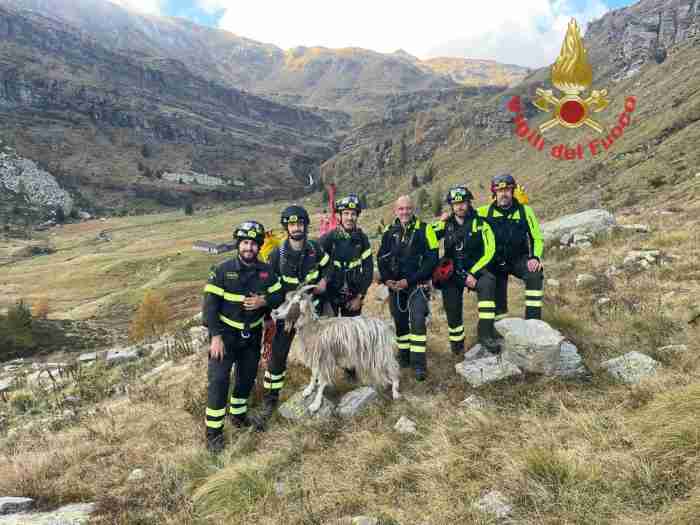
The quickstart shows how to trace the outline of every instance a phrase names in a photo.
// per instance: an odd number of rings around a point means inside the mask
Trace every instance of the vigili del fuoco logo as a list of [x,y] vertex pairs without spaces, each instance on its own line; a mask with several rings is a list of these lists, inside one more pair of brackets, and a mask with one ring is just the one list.
[[600,135],[584,144],[580,143],[574,146],[562,144],[553,145],[549,150],[552,159],[581,160],[587,155],[594,156],[601,152],[609,149],[624,133],[625,128],[631,123],[631,115],[636,109],[636,99],[633,95],[626,97],[623,110],[618,116],[614,126],[607,131],[593,116],[605,110],[609,104],[607,89],[591,90],[587,99],[580,96],[592,85],[592,71],[576,20],[572,19],[569,23],[560,54],[551,70],[552,85],[564,94],[558,98],[552,90],[536,89],[537,98],[532,104],[541,111],[550,114],[551,118],[540,124],[538,128],[531,128],[522,110],[522,103],[519,96],[512,97],[508,103],[508,110],[515,114],[514,123],[516,135],[541,152],[546,149],[543,133],[554,127],[577,128],[586,126]]

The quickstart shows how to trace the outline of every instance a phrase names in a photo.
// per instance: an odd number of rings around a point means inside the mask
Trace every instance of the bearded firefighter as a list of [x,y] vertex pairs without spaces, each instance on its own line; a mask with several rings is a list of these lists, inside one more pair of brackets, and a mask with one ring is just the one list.
[[487,350],[493,353],[499,353],[500,349],[494,330],[495,307],[495,277],[487,270],[487,266],[492,260],[495,253],[495,238],[490,226],[483,218],[478,216],[472,205],[473,195],[465,186],[455,186],[448,191],[446,201],[451,208],[451,213],[431,225],[439,241],[444,238],[444,256],[440,263],[446,263],[452,269],[433,281],[441,289],[444,308],[447,315],[451,351],[456,355],[462,354],[464,350],[463,293],[465,288],[470,291],[476,291],[478,300],[478,315],[477,332],[478,342]]
[[494,232],[496,240],[496,253],[489,267],[496,279],[496,320],[506,317],[508,308],[507,301],[508,276],[513,275],[525,282],[525,319],[541,319],[543,300],[543,268],[541,260],[543,253],[543,241],[538,221],[531,207],[518,201],[514,195],[517,185],[512,175],[502,174],[494,177],[491,183],[493,203],[478,208],[477,213],[488,221]]
[[254,385],[259,362],[263,320],[265,312],[280,305],[283,301],[282,286],[271,267],[257,259],[265,234],[264,226],[255,221],[247,221],[235,228],[233,234],[238,250],[237,256],[221,263],[211,271],[204,292],[203,318],[208,329],[211,341],[209,350],[208,373],[208,398],[206,412],[206,428],[207,448],[214,452],[222,451],[224,444],[223,429],[232,367],[235,362],[235,377],[233,390],[229,402],[229,412],[233,426],[261,428],[259,424],[248,416],[248,397]]

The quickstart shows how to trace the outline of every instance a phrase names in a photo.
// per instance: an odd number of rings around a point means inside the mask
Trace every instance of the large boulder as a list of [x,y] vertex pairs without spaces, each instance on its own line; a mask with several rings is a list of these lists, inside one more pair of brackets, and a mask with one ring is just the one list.
[[615,217],[608,211],[601,209],[592,209],[584,212],[564,216],[552,221],[546,222],[541,225],[542,234],[545,241],[556,239],[561,239],[564,235],[572,236],[576,234],[594,236],[599,233],[607,231],[616,225]]
[[560,363],[561,346],[565,339],[563,335],[543,321],[534,319],[526,320],[518,318],[506,318],[496,323],[497,328],[503,335],[505,339],[503,353],[503,360],[507,361],[526,371],[540,374],[555,375]]
[[608,371],[608,373],[620,381],[627,384],[636,384],[640,383],[642,379],[655,375],[660,363],[646,355],[636,351],[632,351],[622,356],[604,362],[600,365]]
[[495,356],[491,356],[469,361],[464,361],[455,365],[456,372],[461,376],[473,387],[478,387],[490,383],[521,374],[521,370],[513,364]]
[[34,501],[32,498],[22,497],[0,497],[0,515],[29,511],[34,505]]
[[87,524],[96,507],[94,503],[80,503],[76,504],[65,505],[53,511],[34,513],[29,513],[21,512],[4,516],[2,520],[3,525],[82,525]]
[[378,397],[378,394],[375,388],[367,386],[358,388],[347,393],[342,397],[338,405],[337,410],[338,414],[343,417],[353,417],[359,413],[372,403],[376,401]]

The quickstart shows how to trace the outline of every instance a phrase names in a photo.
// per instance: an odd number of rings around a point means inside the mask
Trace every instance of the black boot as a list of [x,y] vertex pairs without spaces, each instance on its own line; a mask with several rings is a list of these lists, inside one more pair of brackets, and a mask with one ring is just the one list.
[[427,376],[427,370],[424,368],[416,368],[415,371],[416,382],[422,382],[426,380]]
[[273,415],[278,403],[279,395],[278,391],[266,391],[264,396],[263,403],[263,407],[261,411],[261,416],[266,420],[270,418]]
[[216,454],[222,452],[225,446],[225,442],[223,432],[219,429],[207,429],[206,434],[206,442],[207,450],[212,453]]
[[457,356],[461,356],[464,352],[464,341],[451,341],[450,344],[452,353]]
[[257,432],[262,432],[265,430],[263,422],[257,419],[250,416],[246,413],[241,415],[234,415],[231,417],[231,421],[234,426],[242,429],[249,428],[253,428]]
[[478,340],[482,347],[493,354],[499,354],[501,350],[501,346],[498,340],[493,336],[495,329],[493,319],[481,319],[478,321],[477,330]]
[[400,366],[400,368],[410,368],[410,355],[409,350],[399,350],[397,358]]
[[497,330],[495,326],[494,325],[492,332],[492,337],[498,341],[501,345],[503,343],[505,339],[503,335]]

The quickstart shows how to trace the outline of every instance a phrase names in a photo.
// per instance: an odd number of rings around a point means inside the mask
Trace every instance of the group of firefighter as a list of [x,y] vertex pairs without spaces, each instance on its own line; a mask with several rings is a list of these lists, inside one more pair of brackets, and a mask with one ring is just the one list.
[[[266,264],[258,257],[265,238],[265,228],[257,221],[248,221],[233,229],[238,255],[212,268],[204,290],[203,319],[210,335],[206,424],[208,449],[218,451],[223,448],[223,429],[232,367],[235,362],[234,386],[227,403],[232,425],[260,429],[274,412],[285,383],[287,359],[295,333],[278,320],[273,332],[270,357],[264,376],[264,400],[260,419],[248,415],[248,399],[257,374],[266,316],[284,301],[285,294],[304,285],[316,285],[312,288],[318,315],[360,316],[366,295],[375,275],[373,255],[368,237],[357,224],[362,209],[359,198],[352,194],[335,202],[340,224],[316,241],[308,238],[310,216],[302,206],[291,205],[280,214],[287,238],[272,252]],[[477,339],[488,352],[499,354],[503,340],[493,323],[507,314],[507,287],[509,274],[525,282],[525,319],[540,319],[543,299],[542,239],[537,219],[531,208],[516,196],[517,183],[509,173],[493,177],[491,184],[492,202],[474,209],[472,193],[464,186],[451,187],[445,199],[451,210],[430,225],[416,217],[410,196],[399,197],[394,206],[395,220],[385,228],[377,256],[379,281],[389,289],[388,301],[396,330],[399,366],[413,369],[418,382],[427,378],[426,339],[431,287],[440,288],[447,317],[451,350],[456,356],[464,352],[463,290],[476,292],[478,308]],[[439,253],[439,240],[444,240],[443,258]],[[354,370],[346,369],[347,378],[354,379]]]

